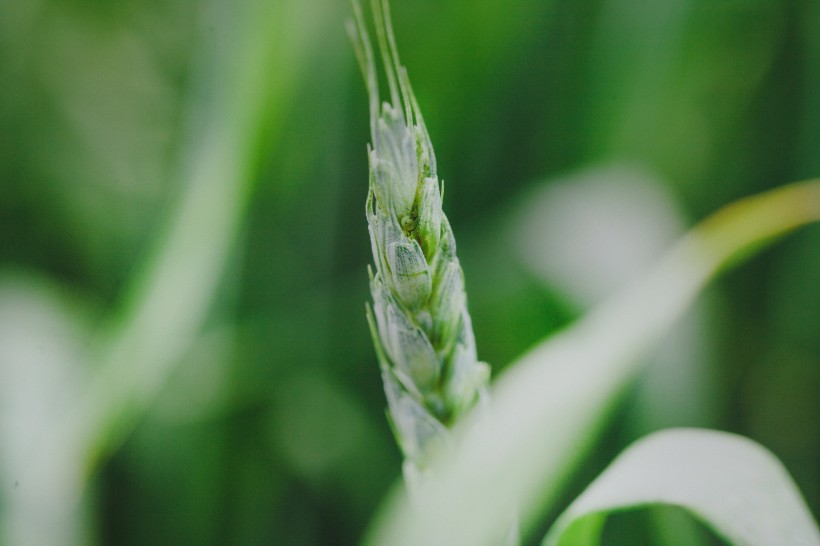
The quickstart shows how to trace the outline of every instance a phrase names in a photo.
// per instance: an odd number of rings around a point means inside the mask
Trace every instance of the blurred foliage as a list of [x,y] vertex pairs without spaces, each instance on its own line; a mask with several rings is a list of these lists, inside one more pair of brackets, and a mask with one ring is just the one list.
[[[173,314],[159,315],[155,330],[186,333],[160,382],[108,440],[83,492],[81,543],[354,544],[401,467],[386,421],[380,379],[364,318],[369,252],[365,220],[367,112],[365,93],[342,25],[350,10],[344,0],[151,1],[28,0],[0,3],[0,446],[0,511],[12,518],[21,488],[14,465],[27,460],[17,449],[53,411],[51,399],[71,403],[102,364],[93,348],[110,344],[140,298],[139,279],[161,261],[163,244],[192,186],[211,184],[240,187],[235,202],[224,199],[225,221],[200,220],[199,245],[216,244],[215,285],[202,291],[201,311],[182,327]],[[668,196],[687,224],[739,196],[820,174],[820,4],[811,0],[667,0],[660,2],[629,0],[394,0],[393,15],[398,42],[431,133],[445,185],[444,205],[458,238],[480,357],[499,370],[527,348],[577,316],[585,305],[562,285],[538,274],[522,255],[517,227],[534,192],[578,170],[604,163],[637,165]],[[676,424],[713,426],[755,438],[779,456],[801,486],[813,513],[820,513],[820,400],[820,235],[816,226],[797,235],[721,280],[685,324],[691,342],[670,342],[677,352],[693,350],[698,380],[685,382],[699,410],[661,406],[668,399],[651,393],[660,380],[648,377],[625,394],[603,443],[569,491],[576,492],[631,440],[664,423],[645,418],[661,412]],[[612,544],[638,542],[655,524],[637,518],[611,528]],[[228,158],[208,171],[217,181],[187,176],[214,156],[200,140],[214,133]],[[182,287],[201,281],[193,271],[172,279]]]

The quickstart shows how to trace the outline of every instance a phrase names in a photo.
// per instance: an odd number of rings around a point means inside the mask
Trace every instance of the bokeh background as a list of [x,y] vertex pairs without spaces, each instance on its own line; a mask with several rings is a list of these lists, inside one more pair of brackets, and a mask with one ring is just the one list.
[[[384,417],[384,398],[364,316],[370,250],[364,216],[368,130],[366,95],[343,25],[351,10],[345,0],[14,0],[0,3],[0,539],[5,544],[355,544],[384,495],[400,475],[400,458]],[[569,322],[645,267],[690,225],[725,203],[752,193],[820,174],[820,4],[813,0],[394,0],[393,15],[399,47],[429,127],[445,188],[445,208],[458,239],[480,356],[500,372],[527,348]],[[650,359],[646,374],[623,397],[597,450],[566,489],[569,499],[626,444],[651,430],[676,425],[705,426],[747,434],[777,453],[800,486],[815,516],[820,510],[820,229],[802,231],[717,281]],[[611,543],[642,543],[653,531],[641,516],[622,516],[609,529]]]

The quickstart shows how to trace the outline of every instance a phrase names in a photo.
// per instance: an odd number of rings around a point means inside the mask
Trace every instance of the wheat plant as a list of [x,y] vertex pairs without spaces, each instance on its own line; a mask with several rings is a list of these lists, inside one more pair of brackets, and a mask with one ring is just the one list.
[[[404,473],[411,503],[400,494],[389,499],[365,541],[373,545],[461,544],[490,545],[518,543],[518,518],[510,511],[520,504],[523,527],[531,530],[538,508],[555,500],[555,491],[594,432],[612,399],[636,372],[638,358],[672,323],[709,279],[763,242],[820,218],[817,181],[798,184],[730,206],[692,231],[657,267],[559,335],[524,356],[494,388],[494,411],[467,412],[487,399],[489,365],[479,362],[453,233],[442,207],[442,196],[432,144],[404,67],[400,63],[386,0],[371,0],[380,56],[388,88],[388,100],[381,102],[374,54],[359,1],[352,0],[355,21],[348,25],[369,95],[371,144],[368,148],[369,178],[366,211],[375,270],[369,270],[372,302],[367,315],[388,401],[388,419],[405,458]],[[773,543],[820,546],[820,532],[792,480],[774,456],[750,440],[723,433],[682,428],[649,435],[622,454],[556,521],[543,542],[550,546],[599,545],[608,513],[654,504],[678,506],[700,518],[717,534],[735,544],[766,546]]]
[[465,294],[463,272],[456,254],[456,244],[451,227],[442,209],[442,189],[437,176],[434,151],[405,69],[400,63],[386,0],[372,0],[372,7],[381,58],[389,89],[389,100],[381,103],[375,57],[359,3],[353,0],[355,22],[348,25],[369,94],[371,144],[368,149],[370,175],[366,208],[375,272],[370,271],[370,286],[373,302],[367,309],[367,316],[381,369],[388,405],[388,417],[405,459],[405,479],[411,489],[421,484],[432,453],[448,442],[448,430],[464,414],[484,398],[489,375],[489,365],[478,361],[472,327]]

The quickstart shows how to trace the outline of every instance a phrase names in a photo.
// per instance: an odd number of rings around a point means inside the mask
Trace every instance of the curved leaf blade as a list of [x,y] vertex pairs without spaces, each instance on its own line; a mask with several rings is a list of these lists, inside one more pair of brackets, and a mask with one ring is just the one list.
[[544,546],[587,546],[598,544],[604,521],[609,513],[657,504],[673,505],[683,508],[731,543],[740,546],[805,546],[820,545],[820,532],[791,477],[776,457],[757,443],[737,435],[713,431],[692,429],[672,429],[653,434],[635,443],[621,454],[575,501],[560,517],[545,539]]

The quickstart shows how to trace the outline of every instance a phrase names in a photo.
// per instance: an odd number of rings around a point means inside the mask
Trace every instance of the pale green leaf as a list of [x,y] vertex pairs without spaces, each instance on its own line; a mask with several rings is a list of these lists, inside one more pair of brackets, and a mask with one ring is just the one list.
[[603,523],[608,513],[655,504],[673,505],[683,508],[731,543],[738,546],[803,546],[820,545],[820,533],[794,483],[777,458],[764,448],[751,440],[733,434],[695,429],[672,429],[651,435],[637,442],[620,455],[560,517],[545,539],[544,546],[590,546],[599,544]]

